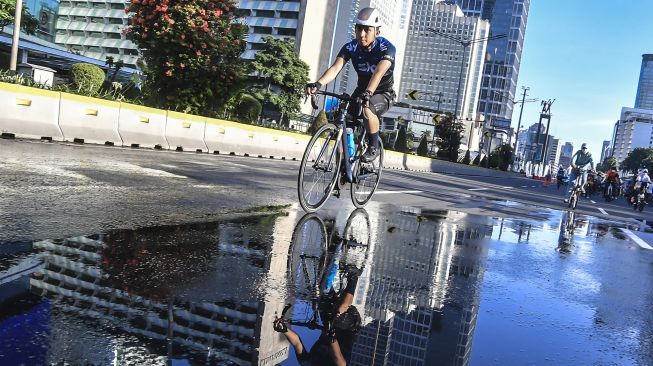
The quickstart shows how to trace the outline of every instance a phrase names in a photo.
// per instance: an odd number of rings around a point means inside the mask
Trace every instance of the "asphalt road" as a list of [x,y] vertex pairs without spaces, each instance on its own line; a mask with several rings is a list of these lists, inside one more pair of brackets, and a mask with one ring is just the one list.
[[[110,229],[142,227],[154,223],[181,223],[262,206],[296,204],[296,178],[299,162],[268,159],[109,147],[28,141],[0,140],[0,241],[20,241],[97,232]],[[454,175],[393,170],[386,170],[374,201],[434,210],[447,209],[486,215],[520,217],[548,208],[564,209],[562,193],[554,187],[543,188],[541,182],[508,174],[503,178],[492,178],[461,174]],[[647,208],[644,213],[634,212],[621,201],[611,203],[583,200],[579,204],[578,213],[633,223],[635,219],[653,221],[653,211]],[[520,202],[528,204],[519,208],[511,207],[509,202]],[[349,200],[348,192],[343,192],[342,203]]]

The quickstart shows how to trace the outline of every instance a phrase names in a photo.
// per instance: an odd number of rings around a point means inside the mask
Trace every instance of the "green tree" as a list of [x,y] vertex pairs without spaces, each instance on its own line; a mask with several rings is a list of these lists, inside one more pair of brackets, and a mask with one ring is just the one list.
[[485,156],[480,160],[479,165],[479,166],[483,167],[487,166],[488,160],[487,162],[488,157],[486,156]]
[[439,119],[441,120],[436,124],[436,131],[439,138],[437,141],[438,151],[438,156],[448,159],[455,162],[458,158],[458,152],[463,136],[464,127],[462,123],[458,122],[452,114],[449,113]]
[[[0,0],[0,34],[4,27],[13,24],[16,7],[16,0]],[[21,20],[21,29],[27,34],[31,35],[35,34],[39,24],[38,20],[30,14],[26,6],[23,5]]]
[[604,171],[607,171],[611,169],[612,167],[617,166],[618,166],[618,163],[615,157],[613,156],[607,156],[602,163],[602,167]]
[[71,78],[74,88],[76,88],[77,93],[89,96],[94,96],[103,85],[105,78],[105,72],[98,66],[86,63],[78,63],[71,66]]
[[256,76],[253,81],[253,85],[249,87],[250,93],[260,101],[271,104],[281,112],[281,122],[286,123],[300,110],[303,91],[308,81],[309,66],[299,58],[295,51],[294,41],[290,39],[277,40],[271,37],[265,37],[263,49],[259,51],[251,65]]
[[479,166],[481,161],[481,154],[479,154],[481,153],[477,154],[472,163],[472,165]]
[[469,165],[471,162],[471,154],[470,150],[467,150],[464,157],[462,161],[462,164]]
[[401,126],[398,133],[397,138],[395,142],[394,149],[395,151],[402,152],[404,153],[408,151],[407,134],[404,126]]
[[241,122],[252,123],[257,121],[260,115],[262,107],[260,102],[252,96],[247,94],[241,94],[237,105],[234,109],[234,113],[237,119]]
[[140,49],[144,60],[143,70],[145,75],[144,89],[147,93],[149,103],[155,106],[190,113],[201,113],[216,115],[233,95],[238,94],[248,71],[240,56],[245,51],[247,27],[237,19],[237,3],[232,0],[183,0],[141,1],[133,0],[126,11],[132,13],[131,24],[126,32]]
[[316,132],[323,126],[327,124],[328,122],[327,116],[324,110],[321,110],[314,119],[312,124],[309,128],[307,132],[312,135]]
[[630,171],[633,173],[637,173],[637,170],[641,168],[648,167],[653,161],[653,148],[636,148],[630,152],[620,165],[620,168],[625,171]]
[[417,148],[417,155],[422,156],[427,156],[428,154],[428,150],[427,135],[428,134],[424,133],[421,138],[419,144]]

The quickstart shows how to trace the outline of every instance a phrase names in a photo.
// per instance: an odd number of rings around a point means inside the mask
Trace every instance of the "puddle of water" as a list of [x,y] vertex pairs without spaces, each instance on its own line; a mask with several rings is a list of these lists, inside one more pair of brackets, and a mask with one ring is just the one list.
[[291,209],[284,213],[197,224],[112,231],[98,235],[0,246],[0,364],[142,364],[297,365],[297,354],[285,335],[274,330],[274,320],[281,316],[305,346],[304,356],[329,361],[333,337],[351,365],[513,364],[552,363],[557,365],[635,363],[651,359],[652,319],[649,309],[651,274],[635,277],[629,271],[645,271],[648,264],[637,251],[627,248],[612,223],[550,210],[543,220],[496,219],[453,212],[374,206],[372,210],[328,209],[310,216]]

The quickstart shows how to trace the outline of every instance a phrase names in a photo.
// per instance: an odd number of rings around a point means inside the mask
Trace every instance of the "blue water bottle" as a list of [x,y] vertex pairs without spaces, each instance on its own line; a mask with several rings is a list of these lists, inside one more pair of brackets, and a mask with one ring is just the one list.
[[347,135],[347,141],[348,155],[349,157],[353,157],[355,153],[355,148],[353,131],[351,127],[346,129]]

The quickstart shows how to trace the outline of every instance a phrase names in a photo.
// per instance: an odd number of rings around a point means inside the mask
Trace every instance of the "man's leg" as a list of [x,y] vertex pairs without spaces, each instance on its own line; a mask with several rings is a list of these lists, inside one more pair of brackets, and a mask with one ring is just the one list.
[[367,123],[367,130],[369,138],[369,146],[363,156],[363,161],[369,162],[374,160],[379,154],[379,137],[380,121],[379,117],[389,109],[390,100],[388,98],[385,94],[376,94],[371,97],[369,101],[368,106],[364,107],[363,112],[364,118]]

